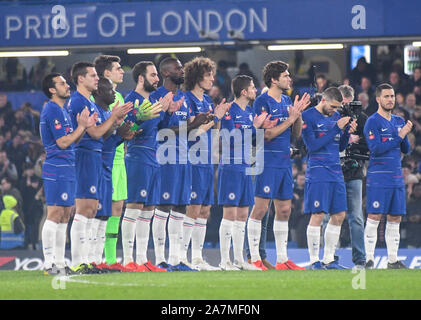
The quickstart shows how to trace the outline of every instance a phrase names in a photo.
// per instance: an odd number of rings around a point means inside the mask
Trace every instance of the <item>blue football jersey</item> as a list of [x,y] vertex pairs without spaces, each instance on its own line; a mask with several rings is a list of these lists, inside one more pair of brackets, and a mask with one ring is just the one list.
[[[290,156],[291,127],[289,127],[281,134],[269,141],[264,142],[264,167],[283,168],[287,168],[291,167],[292,163]],[[271,120],[278,119],[277,125],[281,124],[288,119],[289,115],[288,109],[293,106],[292,102],[289,96],[285,95],[281,95],[281,102],[277,102],[274,98],[268,95],[267,91],[256,98],[253,107],[255,114],[259,115],[263,112],[266,112],[271,115]]]
[[49,101],[44,107],[41,113],[40,120],[40,134],[46,153],[46,159],[43,165],[42,177],[44,179],[57,181],[55,180],[75,181],[75,153],[74,144],[69,145],[65,150],[59,148],[56,141],[62,137],[72,133],[73,129],[71,118],[67,110],[61,107],[52,101]]
[[340,162],[339,152],[344,150],[347,146],[350,135],[346,129],[345,132],[338,127],[337,122],[340,117],[339,113],[335,112],[332,116],[327,117],[323,115],[314,107],[303,112],[302,115],[303,122],[302,133],[303,140],[308,150],[308,161],[306,175],[306,180],[310,182],[317,181],[322,182],[334,181],[343,182],[344,180]]
[[[121,137],[114,131],[109,137],[104,140],[102,151],[103,174],[105,174],[107,178],[112,178],[112,171],[114,156],[116,151],[116,147],[123,141]],[[112,111],[106,111],[98,106],[98,110],[101,115],[101,118],[106,122],[109,118]]]
[[367,119],[364,128],[364,133],[370,152],[369,164],[367,174],[367,186],[403,186],[404,182],[402,174],[401,159],[401,152],[406,153],[410,153],[410,145],[407,135],[404,140],[398,135],[405,123],[404,119],[398,116],[392,114],[390,121],[385,118],[378,113],[375,113]]
[[[170,117],[167,112],[161,112],[159,117],[142,122],[140,126],[143,131],[128,142],[126,158],[130,158],[135,159],[142,163],[154,166],[159,166],[156,157],[156,152],[158,147],[158,143],[156,137],[159,129],[166,126],[169,121]],[[130,101],[134,104],[136,100],[139,100],[139,104],[140,106],[145,98],[135,91],[131,91],[125,98],[126,103]],[[150,97],[149,100],[152,104],[156,101]],[[134,109],[129,113],[128,117],[129,119],[134,111]]]
[[[188,141],[187,130],[185,134],[178,134],[165,137],[163,141],[160,141],[160,143],[165,143],[165,147],[168,148],[168,152],[172,154],[168,155],[165,155],[165,159],[160,159],[160,163],[168,161],[173,164],[180,163],[180,154],[183,159],[182,163],[187,161]],[[189,109],[188,109],[186,101],[184,101],[179,110],[173,113],[168,121],[163,124],[168,128],[179,126],[181,123],[185,122],[185,128],[187,129],[187,122],[190,117]],[[164,87],[162,86],[155,91],[151,94],[151,99],[158,100],[170,92]],[[181,90],[177,90],[177,93],[173,97],[173,101],[177,101],[183,98],[184,94]],[[162,126],[161,128],[163,129],[166,127]],[[172,155],[174,154],[174,160]]]
[[[212,101],[210,97],[206,95],[203,96],[203,100],[199,100],[191,91],[184,92],[185,96],[186,105],[191,116],[196,116],[197,114],[210,112],[213,113],[214,106]],[[197,137],[195,142],[189,141],[189,149],[194,145],[201,139],[206,139],[206,143],[202,145],[198,149],[196,153],[196,157],[200,159],[199,163],[193,165],[202,166],[212,166],[212,140],[211,129],[206,132],[206,138],[202,137]]]
[[[68,105],[69,112],[71,116],[72,122],[74,129],[76,129],[78,125],[77,120],[77,115],[83,111],[86,106],[92,115],[96,111],[98,115],[97,125],[101,125],[104,121],[101,116],[99,112],[98,108],[94,102],[88,99],[76,91],[71,96]],[[97,140],[93,138],[87,133],[85,133],[78,144],[75,146],[76,150],[80,148],[95,151],[102,152],[103,139],[102,137]]]
[[[223,167],[228,167],[232,169],[243,170],[247,167],[250,167],[251,162],[252,138],[255,132],[255,129],[253,125],[254,115],[254,110],[249,106],[247,106],[244,111],[238,104],[234,103],[221,121],[221,129],[220,133],[222,144],[222,156],[220,165]],[[251,143],[249,146],[245,146],[245,142]],[[250,135],[246,139],[246,131]],[[229,152],[227,152],[227,147],[229,148]]]

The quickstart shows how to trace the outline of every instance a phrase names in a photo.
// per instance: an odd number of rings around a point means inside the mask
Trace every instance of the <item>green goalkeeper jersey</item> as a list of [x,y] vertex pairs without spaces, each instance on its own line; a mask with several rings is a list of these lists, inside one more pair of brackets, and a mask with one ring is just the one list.
[[[114,164],[124,164],[124,143],[121,143],[116,149],[114,160]],[[120,106],[124,105],[124,98],[120,93],[116,91],[115,94],[115,100],[113,104],[109,106],[111,111],[118,101]]]

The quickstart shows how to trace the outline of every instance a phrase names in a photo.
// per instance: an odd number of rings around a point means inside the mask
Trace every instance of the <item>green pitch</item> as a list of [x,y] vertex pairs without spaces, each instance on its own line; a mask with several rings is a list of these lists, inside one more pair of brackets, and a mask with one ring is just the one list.
[[56,277],[46,276],[40,271],[0,271],[0,299],[49,299],[58,299],[62,300],[71,299],[82,300],[109,299],[118,300],[122,299],[159,300],[244,300],[343,299],[359,300],[392,299],[421,299],[421,269],[413,270],[370,270],[354,273],[350,270],[287,271],[272,271],[198,272],[138,273],[119,273],[96,275],[85,275],[71,276],[65,281]]

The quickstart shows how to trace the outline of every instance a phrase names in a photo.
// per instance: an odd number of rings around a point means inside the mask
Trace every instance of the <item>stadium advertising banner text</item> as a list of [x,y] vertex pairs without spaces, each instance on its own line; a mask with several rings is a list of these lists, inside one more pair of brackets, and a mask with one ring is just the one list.
[[361,0],[326,0],[322,1],[304,0],[284,1],[198,2],[151,2],[99,4],[72,4],[32,6],[0,5],[0,47],[85,45],[126,44],[142,44],[188,42],[197,42],[209,40],[225,41],[236,40],[262,40],[291,39],[373,37],[408,35],[421,35],[421,29],[417,24],[416,13],[421,11],[421,3],[413,0],[406,1],[404,8],[398,8],[396,2],[389,0]]

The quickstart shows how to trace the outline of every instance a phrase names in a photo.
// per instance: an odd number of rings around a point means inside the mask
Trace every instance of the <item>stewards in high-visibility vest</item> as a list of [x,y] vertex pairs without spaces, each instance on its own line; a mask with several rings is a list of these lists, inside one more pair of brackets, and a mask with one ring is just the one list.
[[17,204],[16,198],[10,195],[3,196],[3,201],[5,209],[1,211],[0,216],[0,249],[12,249],[24,246],[24,230],[25,228],[23,223],[17,212],[14,209]]

